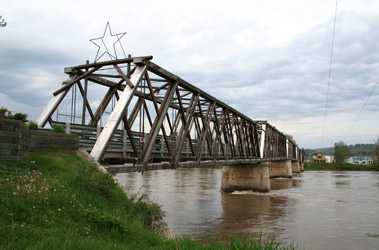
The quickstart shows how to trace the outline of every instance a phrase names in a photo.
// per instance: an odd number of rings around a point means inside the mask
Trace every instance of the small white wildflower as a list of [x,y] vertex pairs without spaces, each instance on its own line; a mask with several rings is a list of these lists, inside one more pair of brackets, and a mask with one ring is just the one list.
[[15,192],[13,192],[13,195],[17,195],[17,193]]
[[58,208],[59,213],[61,210],[61,208]]

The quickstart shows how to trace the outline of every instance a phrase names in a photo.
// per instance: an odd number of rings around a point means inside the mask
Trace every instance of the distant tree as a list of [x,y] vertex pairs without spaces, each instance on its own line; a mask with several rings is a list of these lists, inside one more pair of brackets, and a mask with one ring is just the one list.
[[290,140],[291,141],[296,144],[296,140],[294,139],[292,135],[289,135],[285,134],[286,138]]
[[337,164],[341,165],[344,161],[345,158],[350,156],[351,154],[349,147],[343,142],[341,140],[340,142],[336,142],[334,145],[334,158]]
[[29,121],[27,119],[27,114],[21,113],[16,113],[13,115],[12,116],[12,112],[6,108],[2,107],[0,109],[0,118],[4,118],[9,119],[19,120],[25,123],[25,122]]
[[4,108],[3,105],[0,109],[0,118],[10,118],[11,116],[11,111],[10,111],[6,108]]
[[375,141],[375,145],[374,158],[376,162],[377,165],[379,165],[379,135]]
[[307,157],[308,155],[308,154],[304,148],[302,148],[301,151],[304,157]]

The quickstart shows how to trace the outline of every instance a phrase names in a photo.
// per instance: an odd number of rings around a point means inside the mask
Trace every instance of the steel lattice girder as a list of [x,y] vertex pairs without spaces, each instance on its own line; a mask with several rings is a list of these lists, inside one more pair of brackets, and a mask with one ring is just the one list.
[[[232,160],[247,159],[254,160],[287,158],[299,159],[298,147],[293,143],[284,141],[285,136],[269,124],[265,122],[266,132],[262,142],[262,131],[258,131],[258,126],[257,122],[184,80],[151,62],[152,56],[144,57],[130,57],[125,59],[94,63],[65,68],[65,73],[69,74],[69,79],[64,82],[61,88],[54,92],[54,96],[37,121],[40,127],[52,120],[52,116],[71,88],[77,84],[83,99],[82,125],[93,126],[98,125],[111,101],[116,97],[117,101],[110,115],[91,152],[92,156],[98,161],[102,159],[121,121],[132,148],[132,157],[138,165],[146,166],[158,156],[152,154],[158,136],[163,138],[168,154],[168,158],[172,165],[178,164],[183,160],[191,159],[198,163],[205,160]],[[87,98],[87,83],[94,83],[109,88],[94,113]],[[138,123],[141,131],[141,126],[145,127],[145,116],[146,114],[149,129],[146,138],[142,142],[136,142],[133,129],[136,125],[137,116],[140,115]],[[185,157],[181,154],[185,144],[189,150]],[[85,114],[86,110],[90,116],[90,121],[86,123]],[[169,112],[176,113],[170,120]],[[84,89],[80,81],[85,81]],[[197,136],[197,142],[192,138]],[[122,70],[127,67],[126,73]]]

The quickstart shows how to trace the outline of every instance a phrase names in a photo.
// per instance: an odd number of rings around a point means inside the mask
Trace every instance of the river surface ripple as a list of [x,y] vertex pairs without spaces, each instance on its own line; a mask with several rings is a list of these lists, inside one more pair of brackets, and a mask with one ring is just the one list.
[[379,172],[307,171],[292,179],[271,179],[271,193],[264,194],[253,192],[236,192],[232,194],[223,193],[220,189],[222,173],[222,169],[206,168],[190,169],[162,170],[145,172],[143,176],[138,173],[129,173],[117,174],[116,178],[129,194],[142,193],[148,194],[151,200],[161,205],[166,214],[165,219],[177,235],[186,236],[205,242],[212,240],[224,241],[233,236],[243,238],[263,232],[264,237],[278,237],[280,241],[288,243],[294,241],[301,247],[307,249],[379,249],[379,230]]

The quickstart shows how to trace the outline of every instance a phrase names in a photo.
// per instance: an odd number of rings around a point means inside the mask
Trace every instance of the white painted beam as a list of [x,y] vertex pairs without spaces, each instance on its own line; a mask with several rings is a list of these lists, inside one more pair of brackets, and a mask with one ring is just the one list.
[[[70,89],[70,87],[69,87],[55,96],[52,97],[52,98],[39,117],[36,122],[39,128],[40,127],[44,127],[56,109],[63,99]],[[67,80],[63,82],[62,87],[64,86],[73,79],[77,75],[70,75]]]
[[56,109],[69,90],[71,88],[69,88],[64,91],[53,97],[43,111],[39,117],[36,122],[39,128],[40,127],[44,127]]
[[123,115],[131,100],[135,91],[136,90],[146,71],[147,67],[146,64],[142,66],[137,66],[136,70],[133,73],[130,80],[134,87],[133,89],[127,84],[121,96],[112,112],[109,117],[104,128],[101,133],[97,139],[95,144],[90,154],[96,161],[100,161],[104,154],[107,148],[109,143],[115,132],[123,116]]
[[266,131],[266,127],[267,127],[266,123],[262,123],[261,135],[260,142],[260,154],[261,158],[264,158],[264,151],[266,138],[265,137]]

